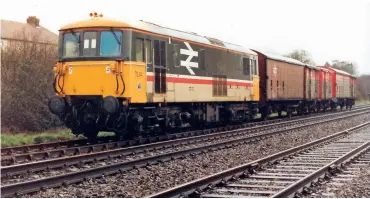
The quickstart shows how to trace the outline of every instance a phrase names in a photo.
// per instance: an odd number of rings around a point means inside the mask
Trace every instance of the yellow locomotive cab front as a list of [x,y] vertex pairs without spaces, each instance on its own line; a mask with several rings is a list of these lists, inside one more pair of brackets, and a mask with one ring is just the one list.
[[55,69],[57,78],[56,81],[56,89],[59,94],[63,96],[100,96],[103,98],[108,96],[112,96],[118,98],[127,98],[130,102],[137,103],[144,103],[147,101],[146,96],[146,67],[145,63],[118,60],[116,61],[87,61],[65,62],[67,63],[59,62],[57,63]]
[[55,75],[54,86],[57,95],[49,100],[49,108],[53,113],[58,115],[75,134],[83,134],[90,138],[94,138],[100,130],[106,130],[116,132],[128,131],[127,123],[130,122],[135,126],[135,121],[139,123],[142,119],[135,115],[130,117],[130,121],[126,121],[119,112],[126,107],[130,103],[142,104],[147,102],[147,98],[146,63],[142,61],[133,61],[130,59],[131,53],[131,37],[128,24],[116,21],[103,19],[101,16],[93,15],[91,19],[78,22],[62,27],[60,31],[59,54],[59,60],[56,64],[53,70]]

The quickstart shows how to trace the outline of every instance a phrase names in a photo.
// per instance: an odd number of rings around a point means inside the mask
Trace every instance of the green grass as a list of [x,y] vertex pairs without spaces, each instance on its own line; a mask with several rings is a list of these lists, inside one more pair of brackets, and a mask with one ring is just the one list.
[[115,136],[115,133],[113,132],[99,132],[98,136],[101,137],[114,136]]
[[[1,133],[1,148],[8,147],[18,146],[25,145],[43,143],[49,142],[53,142],[67,140],[76,139],[76,136],[72,134],[70,130],[64,129],[59,129],[61,130],[56,130],[48,132],[36,133]],[[112,132],[99,132],[98,136],[103,137],[116,135]],[[85,137],[81,135],[77,138],[83,138]]]
[[366,100],[356,100],[355,103],[355,105],[359,105],[370,104],[370,101]]
[[[269,116],[272,117],[278,117],[278,113],[273,113]],[[286,116],[288,114],[284,111],[282,111],[282,116]]]
[[57,141],[68,140],[76,138],[76,136],[72,134],[69,130],[61,130],[59,131],[50,132],[34,133],[21,133],[17,134],[5,133],[1,133],[1,147],[10,147],[24,145],[35,144],[49,142],[53,142]]

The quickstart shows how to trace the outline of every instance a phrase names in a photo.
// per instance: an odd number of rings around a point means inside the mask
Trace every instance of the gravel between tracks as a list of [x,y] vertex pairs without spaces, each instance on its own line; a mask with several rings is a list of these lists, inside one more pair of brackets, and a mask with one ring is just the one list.
[[370,164],[369,167],[363,168],[361,169],[360,174],[359,176],[349,183],[342,187],[336,191],[336,197],[339,198],[370,198]]
[[[357,175],[357,177],[355,177],[349,182],[342,186],[335,187],[336,191],[332,191],[332,188],[328,187],[325,183],[324,185],[320,187],[312,194],[307,197],[314,198],[370,198],[370,164],[369,167],[367,167],[361,168],[360,172],[353,175]],[[330,194],[326,194],[329,190]]]
[[349,119],[331,122],[302,130],[298,132],[277,136],[247,145],[239,146],[232,148],[224,149],[183,159],[180,159],[136,169],[124,173],[91,180],[74,185],[52,189],[24,196],[26,197],[131,197],[141,197],[187,182],[242,164],[293,147],[328,135],[354,126],[370,120],[370,114],[358,116]]

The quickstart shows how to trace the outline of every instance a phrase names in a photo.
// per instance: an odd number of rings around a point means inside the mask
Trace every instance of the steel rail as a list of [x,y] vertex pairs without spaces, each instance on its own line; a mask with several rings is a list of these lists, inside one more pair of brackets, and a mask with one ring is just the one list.
[[[105,137],[99,137],[97,140],[93,141],[86,139],[78,139],[65,141],[55,142],[51,142],[36,144],[26,145],[11,147],[7,147],[1,148],[1,154],[3,157],[8,155],[17,154],[31,153],[37,151],[43,151],[48,152],[45,150],[52,149],[74,147],[78,146],[87,145],[92,145],[98,143],[108,143],[116,141],[123,141],[119,137],[113,136],[109,136]],[[126,140],[126,146],[131,146],[135,144],[141,144],[151,142],[154,140],[159,140],[159,141],[163,140],[168,139],[167,136],[156,136],[149,138],[142,138],[135,140]],[[284,119],[278,118],[273,120],[258,122],[254,122],[250,123],[242,124],[244,127],[278,122]],[[327,113],[320,112],[315,114],[302,116],[296,116],[292,118],[293,121],[296,117],[301,118],[319,115],[326,115]],[[362,109],[370,107],[370,105],[361,105],[357,106],[353,106],[352,110]],[[240,126],[235,128],[240,128],[241,125],[235,125],[235,126]],[[195,132],[187,132],[191,134]],[[212,131],[214,129],[207,129]],[[176,135],[179,136],[179,133]],[[338,113],[333,113],[336,114]]]
[[305,187],[310,187],[312,183],[314,183],[320,178],[324,178],[326,174],[327,175],[329,170],[337,169],[341,169],[343,163],[351,158],[356,157],[369,150],[370,144],[370,140],[365,143],[349,152],[337,159],[320,168],[320,169],[315,172],[296,182],[282,190],[272,196],[274,198],[285,198],[290,197],[299,196]]
[[[30,173],[38,171],[58,168],[81,164],[96,161],[100,161],[117,157],[122,157],[147,151],[152,151],[164,148],[171,148],[182,145],[218,139],[245,135],[250,137],[239,138],[234,140],[247,139],[253,136],[263,136],[265,133],[258,133],[258,132],[275,128],[275,124],[270,125],[227,131],[205,135],[188,137],[184,138],[160,142],[156,142],[151,144],[147,144],[131,147],[102,151],[93,153],[74,155],[76,156],[68,156],[60,158],[14,165],[1,167],[1,178],[17,175],[24,173]],[[288,129],[284,129],[276,132],[277,133],[304,128],[314,125],[345,118],[363,114],[362,112],[347,115],[338,117],[339,118],[331,118],[327,120],[317,122],[310,124],[305,124]],[[300,120],[282,122],[280,127],[285,127],[290,125],[299,124],[299,122],[308,122],[301,118]],[[316,118],[311,118],[312,120],[316,120]],[[248,134],[250,133],[256,133],[254,134]],[[370,111],[364,112],[369,113]]]
[[[16,154],[13,156],[22,156],[32,155],[40,153],[52,153],[57,150],[53,150],[51,149],[56,149],[61,148],[60,152],[69,147],[73,148],[77,148],[77,146],[91,145],[92,146],[99,145],[103,146],[105,144],[111,145],[115,142],[120,142],[120,146],[131,146],[137,144],[141,144],[148,143],[156,141],[161,141],[171,139],[178,137],[197,135],[204,133],[210,132],[214,132],[225,128],[227,127],[219,127],[215,128],[203,129],[200,130],[183,132],[171,134],[171,133],[164,135],[149,137],[144,137],[131,140],[121,140],[115,136],[101,137],[95,141],[90,141],[86,139],[81,139],[73,140],[58,142],[53,142],[37,144],[12,147],[4,148],[1,149],[2,153],[1,154],[7,158],[11,159],[12,154]],[[254,126],[274,123],[282,121],[284,119],[277,119],[273,120],[248,123],[230,126],[226,128],[234,128],[249,127]],[[50,148],[51,150],[45,150]],[[18,152],[23,151],[20,153]]]
[[[139,138],[131,140],[122,140],[116,136],[98,137],[98,139],[94,141],[91,141],[87,139],[78,139],[65,141],[55,142],[51,142],[36,144],[18,146],[1,148],[1,152],[2,156],[11,155],[13,154],[18,155],[23,155],[32,154],[32,152],[42,151],[47,152],[51,152],[44,150],[51,149],[64,148],[80,146],[87,145],[92,145],[98,143],[106,143],[110,144],[110,142],[119,141],[123,141],[125,145],[129,146],[135,144],[140,144],[154,141],[159,140],[172,139],[170,138],[182,135],[186,136],[186,134],[199,134],[199,131],[214,131],[217,129],[226,128],[224,127],[215,128],[203,129],[195,131],[190,131],[173,134],[169,134],[165,135]],[[236,129],[241,126],[252,126],[277,122],[284,120],[279,118],[277,119],[266,121],[246,123],[244,124],[234,125]],[[357,110],[356,108],[351,110]]]
[[[80,155],[86,153],[91,153],[110,150],[117,149],[125,147],[134,146],[156,142],[160,142],[166,140],[170,140],[177,139],[185,137],[190,137],[202,135],[207,135],[215,133],[217,135],[219,131],[232,130],[248,130],[245,125],[237,125],[233,126],[225,127],[220,127],[216,129],[203,130],[197,131],[192,131],[174,134],[169,134],[165,136],[159,136],[150,138],[145,138],[132,141],[125,140],[123,141],[114,141],[106,143],[82,146],[73,147],[39,152],[35,152],[26,154],[18,154],[10,156],[2,156],[2,166],[9,166],[15,164],[23,164],[23,163],[49,159],[62,157],[76,155]],[[281,122],[277,120],[271,124],[264,125],[264,128],[275,127],[278,125],[290,124],[296,122],[311,120],[317,119],[317,117],[310,117],[308,118],[304,118],[285,121]],[[366,108],[347,112],[334,113],[334,115],[338,115],[361,111],[366,111]],[[252,127],[263,128],[257,125],[260,123],[254,123],[250,129],[254,130]],[[332,116],[333,114],[328,115],[320,115],[319,118],[323,118]]]
[[[261,166],[269,163],[276,162],[286,157],[290,157],[300,153],[308,149],[324,143],[329,142],[337,138],[348,134],[354,131],[367,126],[370,125],[370,121],[362,124],[326,137],[289,149],[283,151],[248,163],[243,165],[226,170],[209,176],[186,183],[163,191],[146,197],[155,198],[183,197],[198,197],[203,190],[212,188],[217,185],[224,185],[228,180],[236,179],[240,176],[248,176]],[[366,145],[362,145],[359,149],[352,153],[357,152],[362,149]],[[347,155],[340,157],[343,159],[348,158],[349,154],[345,154]],[[289,188],[290,194],[292,191],[296,187],[292,188]],[[280,195],[275,196],[288,196],[278,194]],[[331,162],[336,164],[336,161]]]
[[174,152],[147,157],[130,161],[113,164],[85,170],[52,177],[45,178],[14,184],[6,185],[1,188],[1,194],[5,197],[9,197],[21,194],[37,191],[41,189],[50,188],[82,181],[86,179],[99,177],[116,173],[144,166],[181,158],[207,152],[235,146],[238,145],[257,141],[279,134],[285,133],[294,130],[296,130],[327,122],[329,121],[319,121],[319,122],[311,124],[282,130],[274,132],[264,133],[266,134],[252,136],[245,138],[218,143]]

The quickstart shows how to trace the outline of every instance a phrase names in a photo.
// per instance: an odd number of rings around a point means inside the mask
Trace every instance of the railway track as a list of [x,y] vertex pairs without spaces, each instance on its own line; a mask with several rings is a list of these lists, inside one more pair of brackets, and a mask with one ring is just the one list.
[[[133,146],[133,145],[149,143],[157,141],[161,141],[171,139],[175,137],[185,137],[210,132],[214,132],[221,129],[226,127],[221,127],[219,128],[214,128],[202,130],[184,132],[172,134],[164,135],[149,137],[142,137],[131,140],[123,140],[115,136],[100,137],[95,141],[84,139],[68,140],[70,141],[53,142],[37,144],[27,145],[12,147],[2,148],[1,151],[2,156],[8,157],[16,155],[33,155],[33,153],[42,152],[54,151],[56,149],[64,150],[70,148],[75,148],[79,146],[89,146],[100,145],[107,150],[111,145],[115,146],[113,145],[118,142],[121,147],[126,146]],[[238,125],[234,125],[228,128],[236,128],[249,127],[267,124],[275,123],[284,120],[279,118],[279,119],[249,123]],[[356,110],[355,108],[351,110]]]
[[330,178],[345,168],[346,163],[362,155],[370,149],[370,132],[364,127],[369,128],[370,121],[349,129],[309,143],[298,146],[264,158],[200,179],[178,186],[150,196],[148,197],[207,197],[211,198],[232,197],[302,197],[302,194],[308,194],[326,179]]
[[[307,128],[306,124],[292,128],[287,128],[282,130],[265,133],[256,133],[252,135],[238,139],[230,140],[223,142],[177,151],[171,153],[161,154],[129,161],[112,164],[105,166],[85,170],[31,181],[14,184],[6,185],[1,188],[3,196],[13,196],[16,194],[23,194],[40,190],[41,189],[56,187],[65,184],[69,184],[79,182],[91,178],[100,177],[103,175],[108,175],[119,172],[123,172],[130,169],[179,158],[189,155],[193,155],[205,152],[247,143],[253,142],[273,136],[291,131]],[[42,170],[79,164],[83,164],[93,161],[110,159],[112,158],[125,156],[125,149],[121,149],[119,150],[114,150],[97,153],[81,155],[46,161],[7,167],[2,167],[2,177],[17,175],[32,170],[31,172],[37,171],[37,169]],[[182,142],[178,140],[172,140],[165,143],[155,143],[150,146],[158,149],[166,147],[172,147]],[[324,123],[338,119],[339,118],[322,120],[318,122],[314,122],[308,125],[311,126]],[[148,146],[139,146],[141,151],[150,150]],[[137,147],[136,150],[132,150],[130,153],[140,151]],[[356,114],[354,114],[341,117],[352,117]],[[189,142],[181,143],[187,145]],[[355,113],[358,115],[362,113]]]
[[309,193],[309,197],[330,197],[339,198],[337,197],[335,192],[340,189],[347,185],[347,183],[351,181],[355,178],[359,176],[362,168],[366,168],[370,166],[370,150],[366,150],[364,153],[358,156],[351,159],[344,164],[343,165],[336,175],[330,176],[332,177],[327,179],[329,180],[325,182],[323,182],[324,186],[312,190],[312,193]]
[[[360,111],[367,111],[369,107],[364,107],[350,111],[321,115],[314,117],[308,117],[280,122],[282,120],[275,120],[266,124],[262,122],[218,128],[206,130],[194,131],[165,135],[167,136],[160,136],[135,140],[122,140],[118,141],[108,140],[107,142],[92,144],[92,143],[70,147],[63,147],[52,150],[41,151],[37,151],[29,153],[9,155],[3,155],[1,160],[2,166],[9,166],[15,164],[21,164],[49,159],[71,156],[76,156],[84,154],[100,152],[140,145],[146,146],[145,144],[153,143],[157,142],[161,143],[166,140],[170,140],[186,138],[191,138],[187,141],[202,141],[200,138],[207,136],[210,134],[215,134],[215,137],[219,136],[221,132],[229,130],[238,130],[229,132],[229,135],[225,135],[225,133],[221,133],[221,135],[232,136],[239,134],[239,130],[251,132],[259,131],[274,128],[311,121],[319,119],[322,119],[342,114]],[[191,137],[197,138],[192,140]],[[183,142],[185,140],[178,140]]]
[[[93,141],[86,139],[79,139],[66,141],[56,142],[52,142],[37,144],[19,146],[2,148],[1,150],[2,160],[2,165],[4,159],[7,164],[13,161],[17,162],[16,160],[9,158],[15,155],[22,155],[27,156],[28,154],[28,159],[32,160],[36,154],[33,153],[44,152],[47,157],[48,152],[53,153],[56,149],[60,149],[60,151],[70,148],[76,148],[80,146],[93,146],[97,145],[99,147],[95,147],[95,150],[102,149],[111,149],[116,146],[123,147],[132,146],[140,144],[151,143],[157,141],[162,141],[182,137],[186,137],[196,135],[206,134],[210,132],[222,131],[226,127],[221,127],[219,128],[207,129],[203,130],[183,132],[181,133],[171,134],[159,136],[138,138],[133,140],[123,140],[120,138],[115,136],[99,137],[97,140]],[[237,125],[228,126],[226,129],[230,130],[232,129],[243,128],[262,125],[276,123],[282,121],[286,119],[276,117],[276,119],[265,121],[261,121]],[[315,113],[317,114],[306,115],[304,116],[294,116],[291,120],[310,117],[314,117],[320,115],[325,115],[329,113]],[[370,107],[370,105],[360,105],[352,108],[353,111]],[[68,151],[64,151],[67,156]],[[331,114],[338,114],[336,113],[330,113]]]
[[[83,146],[75,149],[71,148],[71,152],[80,151],[77,153],[71,153],[72,156],[68,156],[60,158],[56,158],[47,160],[41,160],[23,164],[17,164],[9,166],[5,166],[1,168],[1,178],[17,175],[24,173],[29,173],[65,167],[73,165],[84,164],[89,162],[100,161],[120,157],[124,157],[135,154],[169,148],[174,148],[179,146],[210,141],[217,141],[217,139],[230,139],[230,141],[239,140],[246,138],[262,136],[269,133],[263,131],[274,130],[279,128],[284,128],[278,131],[273,131],[276,133],[282,133],[290,130],[283,127],[300,124],[300,126],[291,129],[296,130],[310,126],[336,120],[342,118],[346,118],[362,114],[364,112],[355,113],[345,112],[350,115],[342,116],[340,114],[338,118],[332,118],[334,115],[325,115],[318,118],[301,119],[292,121],[288,121],[275,124],[271,124],[263,126],[259,126],[215,133],[197,136],[192,136],[184,138],[160,142],[156,142],[151,144],[145,144],[137,146],[110,150],[95,151],[87,151],[92,147],[88,146]],[[81,148],[85,149],[86,153],[81,153]],[[46,153],[39,153],[40,157]],[[365,110],[365,113],[370,112],[370,110]],[[47,157],[51,157],[50,152]],[[319,119],[322,121],[314,122]],[[55,153],[60,153],[60,151],[56,151]],[[25,156],[19,155],[21,157]],[[313,121],[313,123],[309,123]]]

